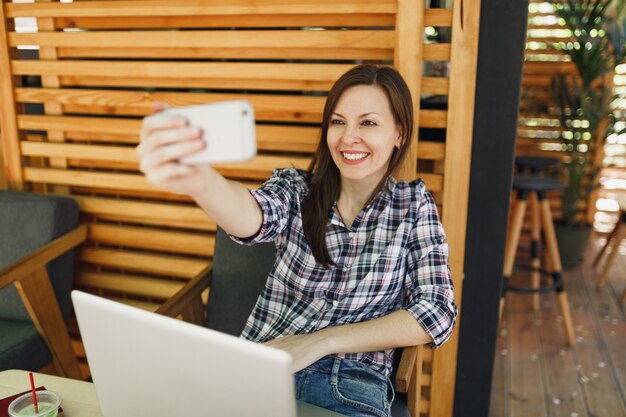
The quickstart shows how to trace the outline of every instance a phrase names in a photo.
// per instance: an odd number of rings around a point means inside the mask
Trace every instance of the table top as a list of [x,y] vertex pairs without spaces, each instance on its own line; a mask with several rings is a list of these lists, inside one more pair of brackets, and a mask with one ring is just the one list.
[[[63,417],[103,417],[100,410],[95,388],[93,383],[38,373],[33,373],[35,386],[44,386],[48,389],[59,393],[62,399]],[[27,371],[19,370],[0,371],[0,399],[31,389]],[[341,415],[315,406],[298,401],[298,417],[340,417]]]
[[[92,383],[37,373],[33,373],[36,387],[44,385],[47,389],[58,392],[62,399],[63,417],[102,417],[99,406],[94,385]],[[4,398],[30,389],[30,385],[27,371],[19,370],[8,370],[0,372],[0,398]]]

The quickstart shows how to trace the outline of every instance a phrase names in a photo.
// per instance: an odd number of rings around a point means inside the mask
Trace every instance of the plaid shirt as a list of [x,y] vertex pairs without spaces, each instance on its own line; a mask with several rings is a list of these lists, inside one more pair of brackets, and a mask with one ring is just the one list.
[[[244,244],[275,241],[277,248],[277,261],[241,335],[251,341],[265,342],[280,336],[314,332],[330,326],[361,322],[386,315],[398,309],[404,309],[412,314],[434,341],[430,347],[438,347],[449,337],[455,322],[457,310],[453,298],[453,287],[447,262],[448,248],[432,196],[426,190],[423,181],[398,182],[390,176],[385,188],[358,214],[351,227],[346,227],[334,205],[328,216],[326,243],[330,255],[337,265],[326,270],[316,262],[303,232],[301,206],[309,190],[305,173],[295,169],[274,170],[273,176],[257,190],[251,192],[263,211],[263,223],[259,232],[251,238],[234,240]],[[393,360],[393,349],[379,352],[337,353],[338,357],[357,360],[386,375],[390,373]]]

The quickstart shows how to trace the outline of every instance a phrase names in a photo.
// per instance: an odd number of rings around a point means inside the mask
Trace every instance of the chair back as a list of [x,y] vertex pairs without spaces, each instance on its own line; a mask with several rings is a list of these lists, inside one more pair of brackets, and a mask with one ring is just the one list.
[[265,285],[268,276],[275,262],[275,246],[273,242],[246,246],[235,243],[223,230],[217,229],[216,236],[211,287],[207,307],[206,327],[233,335],[239,336],[259,296]]
[[[79,207],[72,198],[22,192],[0,191],[0,270],[9,266],[50,242],[73,229],[78,225],[79,217]],[[70,251],[51,262],[47,266],[48,273],[63,315],[67,318],[71,311],[70,293],[73,284],[74,266],[74,251]],[[23,321],[31,320],[14,286],[12,285],[0,290],[0,319]]]

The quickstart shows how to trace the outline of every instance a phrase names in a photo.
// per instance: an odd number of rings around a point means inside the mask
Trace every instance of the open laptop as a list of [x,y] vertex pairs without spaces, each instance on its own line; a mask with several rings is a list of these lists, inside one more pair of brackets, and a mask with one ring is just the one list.
[[292,358],[285,352],[212,330],[149,312],[79,291],[72,291],[72,299],[103,417],[135,417],[139,416],[162,417],[207,417],[211,416],[230,417],[331,417],[339,414],[295,400],[294,379],[290,369]]

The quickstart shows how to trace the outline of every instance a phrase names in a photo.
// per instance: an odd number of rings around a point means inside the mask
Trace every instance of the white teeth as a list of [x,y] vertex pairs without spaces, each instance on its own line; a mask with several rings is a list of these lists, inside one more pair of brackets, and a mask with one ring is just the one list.
[[342,153],[343,157],[349,160],[357,160],[365,158],[369,154],[365,153],[360,153],[356,154],[348,153]]

